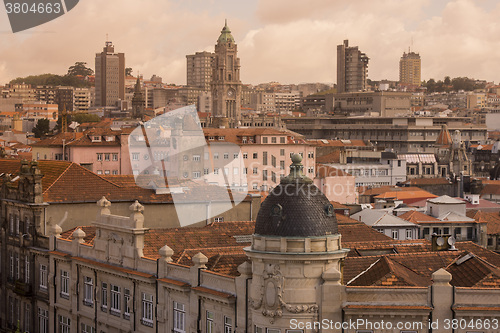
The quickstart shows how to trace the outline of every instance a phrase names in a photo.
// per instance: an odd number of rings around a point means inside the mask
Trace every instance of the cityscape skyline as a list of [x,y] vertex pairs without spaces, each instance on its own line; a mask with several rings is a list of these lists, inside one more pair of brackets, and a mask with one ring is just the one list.
[[[334,83],[336,79],[336,46],[346,39],[361,48],[370,59],[368,78],[372,80],[398,80],[400,56],[413,44],[411,49],[422,56],[422,80],[464,76],[491,81],[498,80],[495,75],[498,64],[496,60],[500,54],[494,39],[500,27],[488,24],[500,13],[500,4],[496,1],[399,1],[389,0],[376,5],[364,0],[351,4],[318,0],[305,7],[278,1],[268,3],[257,1],[234,4],[227,1],[215,1],[208,4],[197,1],[180,2],[174,1],[158,3],[151,1],[136,3],[128,1],[119,8],[113,0],[103,3],[89,0],[57,20],[21,33],[11,34],[6,14],[0,21],[0,29],[3,33],[4,42],[0,47],[0,82],[4,84],[17,77],[45,73],[64,74],[69,66],[78,61],[85,61],[89,67],[93,67],[94,50],[101,48],[107,34],[114,45],[127,55],[127,66],[146,77],[156,74],[164,78],[165,83],[186,84],[186,55],[202,51],[213,51],[217,36],[226,17],[240,51],[242,83],[247,84],[275,81],[283,83],[320,82]],[[161,13],[158,17],[150,13]],[[378,32],[374,38],[372,31]]]

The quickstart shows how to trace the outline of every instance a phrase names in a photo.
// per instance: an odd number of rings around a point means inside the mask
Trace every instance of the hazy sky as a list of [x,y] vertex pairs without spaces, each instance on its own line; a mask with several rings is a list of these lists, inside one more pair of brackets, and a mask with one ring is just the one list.
[[5,10],[0,8],[0,85],[16,77],[44,73],[64,74],[75,61],[85,61],[93,69],[95,53],[101,51],[107,34],[115,46],[115,51],[125,53],[127,67],[131,67],[148,78],[153,74],[163,77],[164,82],[182,84],[186,82],[186,55],[205,50],[212,51],[226,17],[236,41],[241,61],[241,81],[253,84],[272,81],[284,83],[319,82],[336,82],[336,46],[346,39],[369,56],[369,78],[373,80],[388,79],[397,81],[400,55],[413,43],[412,49],[422,56],[422,79],[465,76],[499,82],[500,78],[500,1],[482,0],[343,0],[221,0],[81,0],[75,8],[65,15],[41,26],[14,35],[11,31]]

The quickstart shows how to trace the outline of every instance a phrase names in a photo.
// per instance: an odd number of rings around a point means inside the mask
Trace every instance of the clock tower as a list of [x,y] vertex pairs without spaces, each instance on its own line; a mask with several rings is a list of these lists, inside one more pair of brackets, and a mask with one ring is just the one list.
[[237,57],[237,46],[226,22],[223,28],[215,46],[215,56],[212,67],[213,71],[211,86],[213,108],[212,109],[213,123],[215,127],[224,126],[234,128],[239,125],[241,113],[241,92],[240,69],[240,61]]

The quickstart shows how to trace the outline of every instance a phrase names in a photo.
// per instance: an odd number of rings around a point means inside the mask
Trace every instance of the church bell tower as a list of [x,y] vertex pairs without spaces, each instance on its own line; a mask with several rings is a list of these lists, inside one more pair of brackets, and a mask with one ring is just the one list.
[[240,69],[240,61],[237,55],[237,46],[226,22],[223,28],[215,46],[215,56],[213,66],[213,76],[211,86],[213,107],[212,110],[213,122],[215,127],[224,126],[234,128],[239,125],[241,114],[241,92]]

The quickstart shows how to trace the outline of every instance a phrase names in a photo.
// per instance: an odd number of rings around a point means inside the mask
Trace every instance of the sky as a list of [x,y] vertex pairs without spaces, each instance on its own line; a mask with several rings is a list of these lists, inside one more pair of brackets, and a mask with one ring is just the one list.
[[69,66],[81,60],[94,70],[95,53],[101,52],[107,37],[115,46],[115,51],[125,53],[126,66],[147,78],[155,74],[162,77],[165,83],[186,84],[186,55],[201,51],[212,51],[226,19],[237,44],[241,67],[241,80],[245,85],[276,81],[283,84],[313,82],[336,83],[336,47],[346,39],[369,57],[368,77],[373,80],[398,80],[400,56],[410,48],[421,55],[422,63],[422,80],[464,76],[498,82],[500,78],[500,1],[482,0],[342,0],[220,0],[81,0],[75,8],[59,18],[45,24],[22,32],[12,33],[5,9],[0,7],[0,84],[4,84],[17,77],[44,73],[65,74]]

